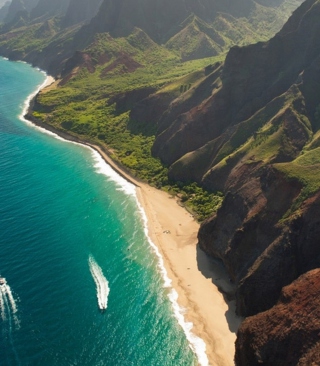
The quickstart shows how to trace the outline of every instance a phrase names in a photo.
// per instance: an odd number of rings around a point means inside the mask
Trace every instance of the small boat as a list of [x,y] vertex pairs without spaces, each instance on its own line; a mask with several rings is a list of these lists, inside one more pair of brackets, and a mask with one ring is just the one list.
[[0,278],[0,285],[2,285],[6,284],[6,282],[5,278],[1,277]]

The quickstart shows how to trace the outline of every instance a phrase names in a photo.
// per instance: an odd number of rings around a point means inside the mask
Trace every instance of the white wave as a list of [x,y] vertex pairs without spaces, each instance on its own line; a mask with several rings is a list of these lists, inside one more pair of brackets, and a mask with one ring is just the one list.
[[178,298],[178,294],[173,288],[169,294],[169,298],[172,304],[175,316],[177,318],[178,322],[183,329],[192,350],[196,355],[198,359],[200,365],[204,366],[208,366],[209,362],[206,353],[206,345],[204,341],[200,338],[194,335],[191,330],[192,330],[193,324],[192,322],[186,322],[184,316],[185,310],[179,306],[177,302]]
[[19,119],[30,126],[36,129],[61,141],[78,145],[81,145],[82,147],[90,149],[94,160],[94,165],[97,173],[102,174],[106,176],[113,181],[118,185],[118,189],[122,191],[128,195],[136,195],[136,189],[134,185],[126,180],[119,174],[108,164],[104,160],[98,151],[88,145],[68,140],[63,138],[57,134],[42,127],[36,125],[30,121],[25,118],[29,108],[31,100],[38,94],[40,90],[44,88],[47,84],[49,77],[43,70],[37,68],[38,70],[46,75],[45,81],[40,85],[28,96],[24,103],[22,111],[20,115],[19,114]]
[[26,113],[27,114],[30,104],[31,100],[38,94],[40,90],[44,88],[47,84],[49,77],[45,72],[39,69],[40,72],[45,73],[46,77],[45,81],[36,88],[36,90],[31,93],[24,102],[22,110],[20,116],[19,114],[19,119],[30,126],[40,131],[45,134],[49,135],[57,139],[63,141],[67,141],[58,135],[57,134],[46,129],[36,125],[30,121],[25,118]]
[[101,310],[105,310],[107,308],[108,296],[110,291],[107,279],[106,278],[103,274],[102,270],[96,262],[92,256],[89,256],[89,265],[92,276],[96,285],[97,294],[97,298],[99,307]]
[[[37,90],[30,95],[25,102],[23,110],[20,116],[21,120],[45,133],[63,141],[76,144],[90,149],[95,162],[94,167],[97,173],[102,174],[106,176],[117,184],[120,190],[127,194],[135,197],[144,225],[144,232],[150,245],[158,259],[158,268],[164,281],[164,287],[168,288],[172,287],[172,282],[168,275],[164,265],[163,259],[159,251],[158,247],[154,244],[149,236],[147,224],[147,217],[136,195],[136,187],[121,176],[108,164],[103,159],[101,155],[94,149],[84,144],[79,143],[66,140],[54,133],[45,129],[35,125],[31,122],[25,119],[24,116],[27,112],[32,98],[47,84],[47,78],[44,83],[39,86]],[[194,335],[191,331],[193,324],[184,320],[183,311],[177,303],[178,295],[176,291],[172,289],[168,296],[172,304],[175,316],[185,333],[191,348],[196,355],[201,366],[205,366],[209,365],[208,359],[206,353],[206,345],[202,339]],[[99,309],[106,309],[109,291],[108,281],[104,276],[101,269],[90,255],[89,260],[90,270],[96,284]]]
[[136,188],[133,184],[129,182],[115,171],[110,165],[106,163],[102,157],[96,150],[92,149],[91,148],[93,158],[94,160],[94,169],[95,167],[97,173],[102,174],[106,176],[111,180],[116,183],[120,190],[127,194],[127,195],[131,195],[135,196],[136,194]]
[[[189,343],[190,347],[197,357],[198,361],[201,366],[208,366],[209,364],[208,358],[206,352],[206,345],[203,340],[192,333],[193,323],[185,321],[183,314],[185,310],[179,306],[178,301],[178,293],[172,288],[168,295],[170,301],[172,305],[174,315],[178,321],[184,332]],[[163,259],[161,254],[158,248],[152,241],[149,235],[147,217],[144,210],[139,201],[137,197],[136,198],[137,203],[143,222],[145,235],[151,247],[156,255],[158,259],[158,268],[161,275],[164,281],[164,287],[168,288],[172,287],[172,282],[165,268]]]

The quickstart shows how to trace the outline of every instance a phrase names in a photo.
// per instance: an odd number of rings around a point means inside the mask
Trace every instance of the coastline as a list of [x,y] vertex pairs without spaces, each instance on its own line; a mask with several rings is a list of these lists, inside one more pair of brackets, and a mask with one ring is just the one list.
[[[26,113],[32,108],[32,100],[39,91],[48,88],[55,80],[48,76],[46,80],[35,93],[28,98],[23,118],[29,122],[67,140],[88,146],[98,152],[106,163],[125,179],[136,186],[138,204],[145,215],[149,238],[155,246],[163,260],[165,269],[172,283],[172,291],[168,297],[179,297],[170,301],[178,303],[183,320],[188,329],[184,329],[193,350],[197,356],[200,365],[234,365],[234,344],[236,337],[236,331],[241,321],[235,314],[233,302],[226,303],[223,295],[217,286],[227,291],[232,291],[228,278],[218,264],[214,264],[197,246],[197,233],[200,226],[189,213],[170,195],[134,178],[114,161],[103,148],[58,130],[34,118]],[[192,345],[192,337],[195,344],[204,342],[206,350],[207,360],[200,355],[204,349],[200,353]]]

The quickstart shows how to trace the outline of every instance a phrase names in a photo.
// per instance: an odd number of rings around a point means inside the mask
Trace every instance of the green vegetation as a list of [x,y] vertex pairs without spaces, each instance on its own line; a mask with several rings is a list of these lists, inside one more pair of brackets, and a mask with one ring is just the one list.
[[[140,122],[131,121],[129,107],[118,108],[118,101],[122,94],[151,87],[160,95],[166,95],[171,99],[181,95],[181,85],[186,91],[205,77],[204,66],[222,59],[221,57],[187,62],[182,63],[175,54],[157,45],[150,40],[146,39],[145,34],[137,32],[128,38],[113,39],[107,34],[102,34],[98,36],[92,47],[84,51],[91,56],[90,61],[95,71],[91,72],[84,66],[63,86],[40,93],[37,99],[37,105],[33,112],[33,116],[52,125],[56,128],[78,136],[82,139],[104,146],[111,153],[113,158],[130,171],[132,175],[143,180],[156,187],[165,189],[181,198],[181,202],[201,221],[218,208],[222,200],[221,193],[215,195],[205,191],[194,184],[190,186],[171,183],[168,181],[167,168],[159,160],[151,155],[151,148],[154,141],[157,124],[151,120],[137,128],[138,132],[129,127]],[[109,60],[105,63],[98,63],[102,55]],[[140,64],[133,71],[130,66]]]
[[304,153],[292,162],[288,163],[283,163],[275,164],[275,167],[280,171],[285,174],[288,180],[292,180],[297,181],[301,184],[302,188],[300,194],[295,201],[293,205],[287,213],[284,218],[288,217],[293,213],[297,211],[301,205],[303,201],[315,193],[320,190],[320,148],[315,148],[315,149]]
[[195,183],[185,184],[179,182],[170,186],[163,187],[164,189],[170,193],[178,196],[181,202],[188,210],[194,214],[199,221],[202,221],[212,214],[212,213],[217,211],[221,205],[223,200],[223,194],[220,192],[211,193],[206,191]]
[[[205,67],[218,61],[223,61],[228,50],[234,44],[242,45],[266,39],[278,31],[291,10],[299,4],[299,0],[286,0],[284,5],[276,9],[260,6],[253,7],[248,18],[238,18],[220,13],[211,25],[192,15],[182,23],[176,34],[164,45],[159,45],[140,29],[135,28],[130,36],[114,38],[108,33],[96,34],[92,43],[79,56],[66,78],[62,80],[58,88],[40,93],[33,114],[37,118],[59,129],[102,146],[108,150],[114,159],[130,170],[131,174],[157,187],[165,189],[179,196],[183,204],[202,220],[218,208],[222,200],[221,193],[214,194],[205,191],[194,184],[176,184],[168,181],[168,168],[150,154],[158,127],[157,122],[152,113],[138,121],[131,118],[130,110],[135,102],[135,97],[128,97],[128,101],[123,101],[123,96],[149,89],[153,90],[156,97],[169,101],[179,97],[187,101],[192,95],[194,87],[205,79]],[[23,27],[0,36],[0,49],[13,51],[20,58],[34,59],[34,54],[39,58],[60,54],[70,56],[67,49],[74,47],[73,38],[80,26],[64,29],[59,19],[54,18],[45,22]],[[261,116],[256,116],[251,120],[244,122],[221,150],[219,159],[229,159],[234,152],[245,147],[250,139],[250,134],[261,127]],[[275,132],[272,130],[265,132],[260,131],[256,136],[255,145],[262,139],[263,133],[268,136]],[[81,43],[87,40],[77,40]]]

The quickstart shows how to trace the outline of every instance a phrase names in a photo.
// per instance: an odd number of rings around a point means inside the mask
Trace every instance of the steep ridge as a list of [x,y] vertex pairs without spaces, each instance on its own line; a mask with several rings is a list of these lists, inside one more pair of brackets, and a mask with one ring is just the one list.
[[[217,11],[217,1],[211,0],[203,0],[199,1],[191,0],[180,0],[173,2],[156,0],[148,1],[144,0],[139,2],[130,0],[104,0],[100,11],[90,25],[83,30],[83,33],[90,34],[94,34],[98,32],[109,32],[115,36],[128,36],[132,31],[134,27],[140,28],[144,31],[156,42],[161,43],[168,41],[170,37],[176,33],[180,23],[184,21],[191,14],[196,14],[203,18],[212,20]],[[244,2],[252,2],[249,0],[244,0]]]
[[[136,29],[140,29],[148,35],[152,40],[179,55],[182,61],[211,57],[226,51],[233,45],[237,43],[244,44],[269,36],[282,25],[285,18],[302,0],[281,0],[272,7],[261,5],[253,0],[231,1],[227,2],[220,0],[179,0],[174,2],[159,0],[120,0],[68,1],[26,0],[35,4],[32,8],[25,6],[24,0],[14,0],[11,6],[15,3],[16,10],[11,12],[10,19],[0,31],[3,35],[0,39],[0,50],[1,54],[14,59],[21,59],[36,64],[41,60],[41,66],[54,75],[59,75],[63,68],[64,64],[73,52],[82,51],[94,43],[99,34],[108,32],[111,36],[116,38],[130,36]],[[55,21],[55,34],[49,36],[36,31],[41,27],[40,22]]]
[[63,21],[63,26],[66,27],[71,26],[75,24],[89,21],[96,15],[103,0],[92,0],[89,2],[85,0],[71,0],[70,2]]
[[[183,29],[190,24],[187,20],[195,16],[205,25],[200,28],[202,35],[207,34],[208,38],[202,42],[209,47],[206,54],[202,55],[195,52],[195,58],[215,55],[216,51],[215,46],[210,53],[211,42],[225,42],[211,27],[220,27],[220,31],[225,33],[225,39],[229,42],[235,41],[235,34],[240,39],[245,37],[245,33],[241,35],[240,29],[243,24],[237,24],[238,19],[246,18],[250,20],[245,24],[250,29],[250,22],[254,23],[254,19],[250,19],[257,7],[257,3],[252,0],[244,0],[240,1],[232,0],[227,2],[220,0],[178,0],[174,2],[161,0],[144,0],[140,1],[118,0],[104,0],[102,4],[99,12],[89,25],[81,30],[78,37],[78,41],[83,37],[92,40],[97,33],[109,32],[113,37],[127,36],[132,32],[135,27],[142,29],[150,37],[159,44],[164,44],[181,32],[180,37],[180,42],[185,39],[187,31]],[[283,0],[280,0],[273,6],[278,7],[278,12],[283,11],[279,7],[285,3],[285,8],[290,7],[289,3]],[[270,20],[269,25],[277,18],[276,14],[269,13]],[[301,1],[297,1],[291,4],[293,10]],[[262,20],[257,18],[255,26],[257,29]],[[268,21],[262,26],[268,28]],[[172,47],[174,40],[169,43],[169,47]],[[209,34],[205,30],[203,33],[204,28],[209,29]],[[213,24],[216,20],[218,24]]]
[[9,6],[8,11],[8,12],[4,21],[8,23],[14,20],[18,13],[23,12],[29,12],[36,6],[39,1],[40,0],[12,0]]
[[[315,39],[305,42],[308,33],[317,34],[317,25],[306,17],[302,25],[293,32],[287,34],[286,27],[269,42],[252,45],[243,48],[233,47],[228,54],[223,68],[215,83],[221,82],[221,86],[217,89],[213,89],[211,95],[199,105],[193,109],[188,109],[188,105],[181,109],[184,98],[176,100],[165,115],[166,124],[171,126],[158,136],[153,149],[154,154],[158,156],[167,163],[171,164],[187,153],[200,148],[211,141],[217,138],[230,127],[248,119],[276,97],[286,92],[299,76],[307,64],[311,65],[319,48]],[[182,139],[189,142],[181,150],[178,142]],[[198,130],[197,139],[194,139],[194,130]],[[198,118],[192,118],[196,112]],[[180,107],[180,113],[175,112]],[[197,93],[197,88],[192,92]]]
[[53,1],[49,0],[39,0],[36,6],[32,8],[31,13],[31,19],[40,19],[38,18],[45,20],[52,17],[57,16],[61,16],[65,14],[68,8],[68,6],[70,2],[70,0],[57,0]]
[[10,1],[5,0],[1,0],[0,3],[0,8],[2,8],[6,3],[10,3]]
[[[25,59],[61,77],[58,89],[36,98],[33,116],[55,128],[110,147],[119,160],[135,173],[141,168],[140,153],[147,155],[155,132],[157,136],[151,151],[169,167],[169,179],[186,183],[196,182],[211,191],[221,190],[226,194],[221,209],[202,224],[199,234],[199,244],[209,255],[222,260],[236,286],[237,312],[245,317],[269,309],[276,303],[283,288],[304,273],[319,266],[319,195],[320,103],[319,0],[308,0],[295,12],[280,32],[269,41],[231,49],[224,63],[215,59],[211,65],[195,69],[192,59],[222,52],[230,45],[226,34],[238,30],[241,18],[261,7],[279,6],[283,1],[236,2],[190,1],[168,2],[166,10],[156,1],[129,2],[105,0],[90,23],[82,27],[82,16],[51,19],[0,36],[0,53],[15,59]],[[155,175],[162,185],[167,183],[166,171],[156,158],[143,166],[142,177],[152,183]],[[26,34],[31,41],[27,48],[19,49],[23,39],[20,35]],[[181,49],[191,35],[196,42]],[[71,9],[79,3],[71,1],[66,14],[72,14]],[[226,28],[229,32],[221,33],[218,25]],[[184,69],[190,73],[182,77]],[[201,202],[208,197],[201,194]]]
[[3,3],[2,4],[0,8],[0,23],[3,23],[8,14],[9,9],[10,5],[10,2],[8,1]]
[[[236,296],[238,313],[246,317],[268,309],[277,301],[282,287],[289,284],[302,274],[320,265],[318,199],[319,184],[318,175],[320,161],[318,157],[319,131],[320,80],[319,75],[320,48],[318,40],[320,36],[320,2],[316,0],[307,0],[293,15],[281,31],[269,41],[241,48],[235,47],[230,50],[224,64],[211,67],[205,79],[170,104],[166,112],[158,121],[159,134],[153,147],[153,152],[171,166],[169,172],[172,179],[184,181],[195,180],[211,190],[221,189],[227,194],[222,206],[214,216],[203,223],[199,232],[199,245],[210,255],[223,261],[237,287]],[[212,91],[206,95],[204,85]]]

